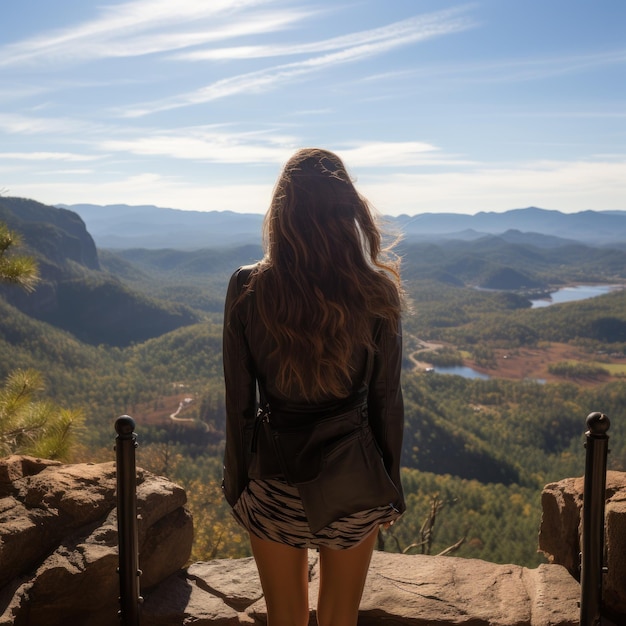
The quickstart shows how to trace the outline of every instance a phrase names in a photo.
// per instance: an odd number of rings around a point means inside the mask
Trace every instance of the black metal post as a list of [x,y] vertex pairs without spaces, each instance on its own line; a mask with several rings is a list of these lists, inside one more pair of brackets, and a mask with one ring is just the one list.
[[608,417],[602,413],[594,412],[587,417],[586,422],[588,429],[586,433],[586,458],[584,482],[581,570],[580,626],[595,626],[600,624],[602,604],[602,578],[604,571],[604,546],[605,542],[604,521],[607,459],[609,438],[607,434],[610,424]]
[[125,414],[115,421],[116,435],[117,515],[119,556],[120,609],[119,614],[122,626],[139,626],[140,595],[138,556],[137,507],[136,490],[136,469],[135,450],[137,446],[134,420]]

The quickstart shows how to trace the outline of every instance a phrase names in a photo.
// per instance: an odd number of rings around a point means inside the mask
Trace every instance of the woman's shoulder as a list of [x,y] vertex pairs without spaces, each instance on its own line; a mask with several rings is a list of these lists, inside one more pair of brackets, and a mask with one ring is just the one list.
[[258,270],[260,266],[260,262],[257,263],[246,265],[241,266],[236,269],[231,276],[230,280],[231,286],[236,284],[240,291],[244,286],[248,284],[249,280],[254,273]]
[[240,266],[233,272],[233,276],[241,275],[249,275],[260,267],[261,263],[260,261],[254,263]]

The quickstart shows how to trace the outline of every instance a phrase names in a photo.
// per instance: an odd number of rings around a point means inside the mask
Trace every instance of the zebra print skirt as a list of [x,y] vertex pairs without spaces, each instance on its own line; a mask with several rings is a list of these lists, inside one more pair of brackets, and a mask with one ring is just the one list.
[[382,524],[395,521],[401,514],[389,505],[361,512],[341,518],[314,534],[310,530],[297,488],[281,480],[275,479],[256,480],[252,479],[233,508],[233,514],[238,523],[251,533],[262,539],[276,542],[299,548],[317,548],[321,546],[337,549],[347,549],[355,546],[363,540],[376,528]]

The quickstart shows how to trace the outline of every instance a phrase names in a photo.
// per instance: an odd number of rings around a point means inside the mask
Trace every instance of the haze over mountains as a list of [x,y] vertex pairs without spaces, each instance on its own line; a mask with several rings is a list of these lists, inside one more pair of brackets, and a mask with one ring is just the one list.
[[260,243],[263,216],[259,214],[241,214],[229,211],[189,211],[145,205],[140,206],[80,204],[76,205],[56,205],[76,212],[84,221],[98,248],[123,249],[137,248],[158,249],[175,249],[184,250],[214,247],[227,247],[252,243],[256,244]]
[[[263,216],[259,214],[243,214],[226,211],[188,211],[150,206],[76,204],[56,206],[73,210],[83,219],[98,248],[120,249],[139,248],[156,249],[171,248],[184,250],[260,243]],[[531,238],[534,246],[542,247],[558,245],[560,239],[582,242],[589,245],[606,245],[622,243],[626,240],[626,211],[587,211],[570,214],[533,207],[499,213],[483,212],[472,215],[449,213],[426,213],[413,216],[404,215],[386,218],[393,229],[402,232],[405,241],[448,239],[475,240],[487,235],[505,235],[508,241],[526,242]]]

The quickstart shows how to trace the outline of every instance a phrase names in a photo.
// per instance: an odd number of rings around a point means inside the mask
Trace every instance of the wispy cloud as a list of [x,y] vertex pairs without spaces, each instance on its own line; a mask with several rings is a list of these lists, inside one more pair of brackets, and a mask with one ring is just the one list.
[[123,114],[128,117],[138,117],[152,113],[208,102],[245,93],[256,93],[269,90],[279,85],[334,66],[354,62],[385,53],[404,46],[435,37],[456,33],[474,26],[474,21],[459,14],[460,10],[449,10],[400,21],[381,28],[356,33],[315,43],[273,48],[262,53],[250,52],[251,56],[267,56],[303,54],[314,52],[329,52],[318,56],[312,56],[304,60],[279,65],[218,80],[200,89],[126,110]]
[[352,168],[398,168],[403,169],[421,166],[429,166],[474,165],[472,161],[462,158],[457,155],[443,154],[438,147],[428,143],[411,141],[401,142],[361,142],[354,146],[336,150]]
[[478,211],[496,211],[533,206],[570,212],[588,210],[624,209],[623,199],[626,195],[626,161],[581,159],[572,162],[552,160],[522,162],[508,166],[480,163],[473,167],[441,172],[395,174],[384,178],[362,177],[361,188],[364,193],[382,213],[398,214],[403,212],[410,214],[445,211],[474,214]]
[[318,41],[281,45],[267,45],[245,46],[207,49],[178,54],[174,58],[193,61],[279,57],[318,53],[369,45],[394,39],[405,39],[409,42],[465,30],[475,24],[464,13],[467,8],[456,8],[429,14],[416,16],[381,27]]
[[95,201],[100,204],[122,204],[139,205],[152,204],[157,206],[180,208],[190,210],[229,210],[256,213],[264,212],[269,205],[273,184],[193,184],[184,179],[152,173],[145,173],[140,175],[120,176],[110,180],[80,180],[72,179],[64,181],[31,181],[26,187],[14,183],[8,190],[9,194],[24,197],[47,198],[50,204],[75,204]]
[[100,156],[61,152],[0,152],[0,159],[4,160],[19,161],[66,161],[70,162],[77,161],[89,161],[98,159]]
[[[282,164],[303,142],[301,137],[286,135],[274,129],[254,132],[231,132],[211,127],[195,127],[171,132],[145,133],[123,139],[107,139],[98,144],[98,149],[104,152],[153,156],[227,164],[247,164],[264,165],[269,163]],[[470,165],[473,163],[456,155],[443,154],[436,146],[424,142],[408,141],[375,141],[371,142],[359,141],[333,147],[352,168],[411,168],[417,166]]]
[[[104,7],[96,18],[69,28],[3,46],[0,50],[0,67],[27,64],[42,63],[51,66],[58,61],[80,63],[99,58],[142,55],[175,50],[241,35],[265,33],[283,27],[296,20],[302,19],[311,12],[291,10],[271,13],[249,13],[250,10],[271,3],[270,0],[146,0],[137,0],[130,2]],[[248,12],[241,17],[236,17],[244,10]]]
[[22,85],[13,83],[10,89],[4,88],[0,91],[0,102],[5,103],[11,103],[9,102],[35,97],[46,92],[46,89],[40,85]]
[[[285,28],[293,23],[303,19],[310,13],[302,11],[291,10],[278,13],[259,13],[252,16],[243,16],[237,21],[229,22],[219,25],[212,23],[201,29],[196,29],[194,23],[194,30],[186,31],[179,28],[176,32],[154,33],[138,37],[114,39],[91,43],[82,48],[95,57],[132,57],[178,50],[222,40],[245,36],[268,34]],[[175,59],[180,57],[170,57]]]
[[[544,56],[540,57],[514,58],[508,57],[498,60],[479,62],[458,62],[447,64],[439,63],[416,69],[410,73],[414,76],[444,80],[453,79],[456,84],[465,83],[477,83],[518,82],[538,80],[587,71],[596,68],[626,63],[626,48],[607,52],[580,54]],[[374,75],[369,80],[380,80],[390,78],[385,75]]]
[[98,130],[104,130],[104,125],[97,122],[82,121],[68,117],[47,117],[28,115],[17,113],[0,113],[0,131],[9,134],[36,135],[45,135],[58,133],[62,135],[66,133],[69,134],[92,132]]
[[296,138],[269,132],[221,132],[212,128],[195,127],[169,132],[162,132],[147,134],[143,133],[139,136],[125,139],[105,140],[99,146],[101,150],[108,152],[117,152],[147,156],[166,156],[170,158],[232,164],[236,163],[249,164],[282,163],[298,145]]
[[510,60],[500,63],[491,64],[484,68],[480,69],[483,81],[518,81],[535,80],[549,78],[559,75],[582,72],[599,67],[626,63],[626,48],[609,52],[554,56],[550,57]]

